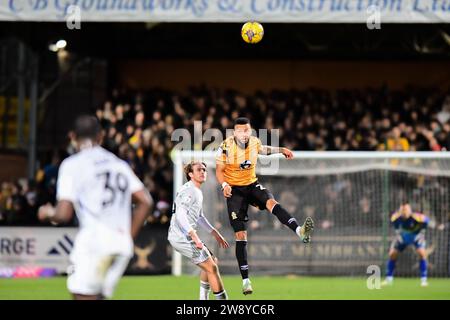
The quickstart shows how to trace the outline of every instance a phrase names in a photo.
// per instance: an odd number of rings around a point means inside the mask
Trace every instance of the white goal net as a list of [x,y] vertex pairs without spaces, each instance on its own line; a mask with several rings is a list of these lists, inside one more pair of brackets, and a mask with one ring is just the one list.
[[[388,250],[395,231],[390,224],[390,215],[399,207],[401,199],[409,199],[414,211],[422,212],[430,217],[430,224],[426,234],[430,276],[449,276],[450,166],[450,153],[442,152],[294,152],[294,159],[289,161],[277,155],[260,157],[257,173],[261,183],[272,192],[277,200],[301,223],[308,216],[313,217],[316,225],[311,244],[305,245],[286,227],[280,224],[276,217],[268,212],[249,207],[248,238],[248,257],[251,274],[267,274],[332,275],[361,276],[366,275],[368,265],[378,265],[384,271]],[[193,159],[204,161],[208,166],[208,179],[202,188],[204,196],[204,212],[208,218],[230,242],[231,249],[220,249],[212,238],[200,230],[200,236],[219,259],[221,272],[225,274],[239,274],[235,254],[235,244],[233,232],[229,223],[225,200],[215,177],[214,152],[188,151],[178,151],[173,155],[174,167],[175,193],[184,182],[183,165]],[[418,260],[413,249],[409,248],[399,258],[395,275],[408,276],[418,276]],[[198,273],[197,268],[174,252],[172,264],[173,274]]]

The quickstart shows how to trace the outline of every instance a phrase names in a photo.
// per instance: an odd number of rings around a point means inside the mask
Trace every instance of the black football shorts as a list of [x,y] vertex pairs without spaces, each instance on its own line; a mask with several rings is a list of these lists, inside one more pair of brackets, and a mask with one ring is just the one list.
[[227,205],[230,224],[235,232],[246,230],[246,223],[248,220],[248,206],[251,205],[256,207],[261,210],[265,210],[267,200],[274,198],[271,192],[265,188],[257,181],[247,186],[232,186],[232,196],[227,199]]

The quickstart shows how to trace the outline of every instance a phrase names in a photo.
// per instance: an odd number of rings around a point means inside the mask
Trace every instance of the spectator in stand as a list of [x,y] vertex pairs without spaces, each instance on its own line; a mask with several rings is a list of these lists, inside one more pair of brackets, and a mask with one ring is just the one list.
[[399,128],[395,126],[392,130],[390,137],[387,139],[386,144],[386,150],[389,151],[409,151],[410,147],[409,140],[401,136],[401,132]]
[[[216,128],[226,137],[226,131],[237,116],[248,116],[256,129],[269,129],[267,143],[272,143],[276,137],[270,130],[279,129],[279,145],[285,145],[295,150],[349,150],[432,151],[448,150],[450,146],[450,95],[437,89],[405,88],[405,90],[392,91],[385,87],[377,89],[339,90],[332,92],[316,89],[262,92],[257,92],[253,95],[246,95],[234,90],[209,89],[204,87],[189,88],[186,95],[157,88],[141,93],[114,88],[110,98],[95,112],[104,129],[103,146],[129,163],[138,176],[142,179],[157,203],[161,201],[171,204],[173,191],[173,168],[170,155],[175,143],[170,137],[176,128],[185,128],[193,138],[195,121],[201,121],[197,134],[203,134],[207,129]],[[52,198],[60,159],[55,155],[52,162],[38,175],[35,190],[38,204]],[[3,187],[0,197],[0,221],[5,221],[6,203],[13,186]],[[72,142],[66,148],[68,154],[73,154]],[[360,207],[367,208],[371,205],[363,202]],[[210,142],[196,145],[200,149]]]

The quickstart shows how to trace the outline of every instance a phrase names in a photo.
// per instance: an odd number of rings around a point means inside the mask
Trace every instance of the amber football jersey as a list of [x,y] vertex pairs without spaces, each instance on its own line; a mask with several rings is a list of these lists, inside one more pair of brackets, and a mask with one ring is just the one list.
[[261,142],[257,137],[251,136],[248,142],[244,148],[239,145],[238,144],[233,136],[223,141],[217,152],[216,161],[218,163],[225,164],[224,178],[226,182],[232,186],[244,186],[249,185],[257,181],[256,172],[256,165],[259,153],[262,146]]

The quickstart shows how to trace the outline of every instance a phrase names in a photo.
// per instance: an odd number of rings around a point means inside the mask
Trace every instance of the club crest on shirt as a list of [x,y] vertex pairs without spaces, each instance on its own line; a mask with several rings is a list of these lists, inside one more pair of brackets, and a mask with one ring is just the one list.
[[184,205],[189,205],[192,201],[192,196],[188,194],[181,197],[181,203]]
[[246,160],[240,164],[240,168],[241,170],[245,170],[250,168],[252,163],[251,162],[250,160]]

